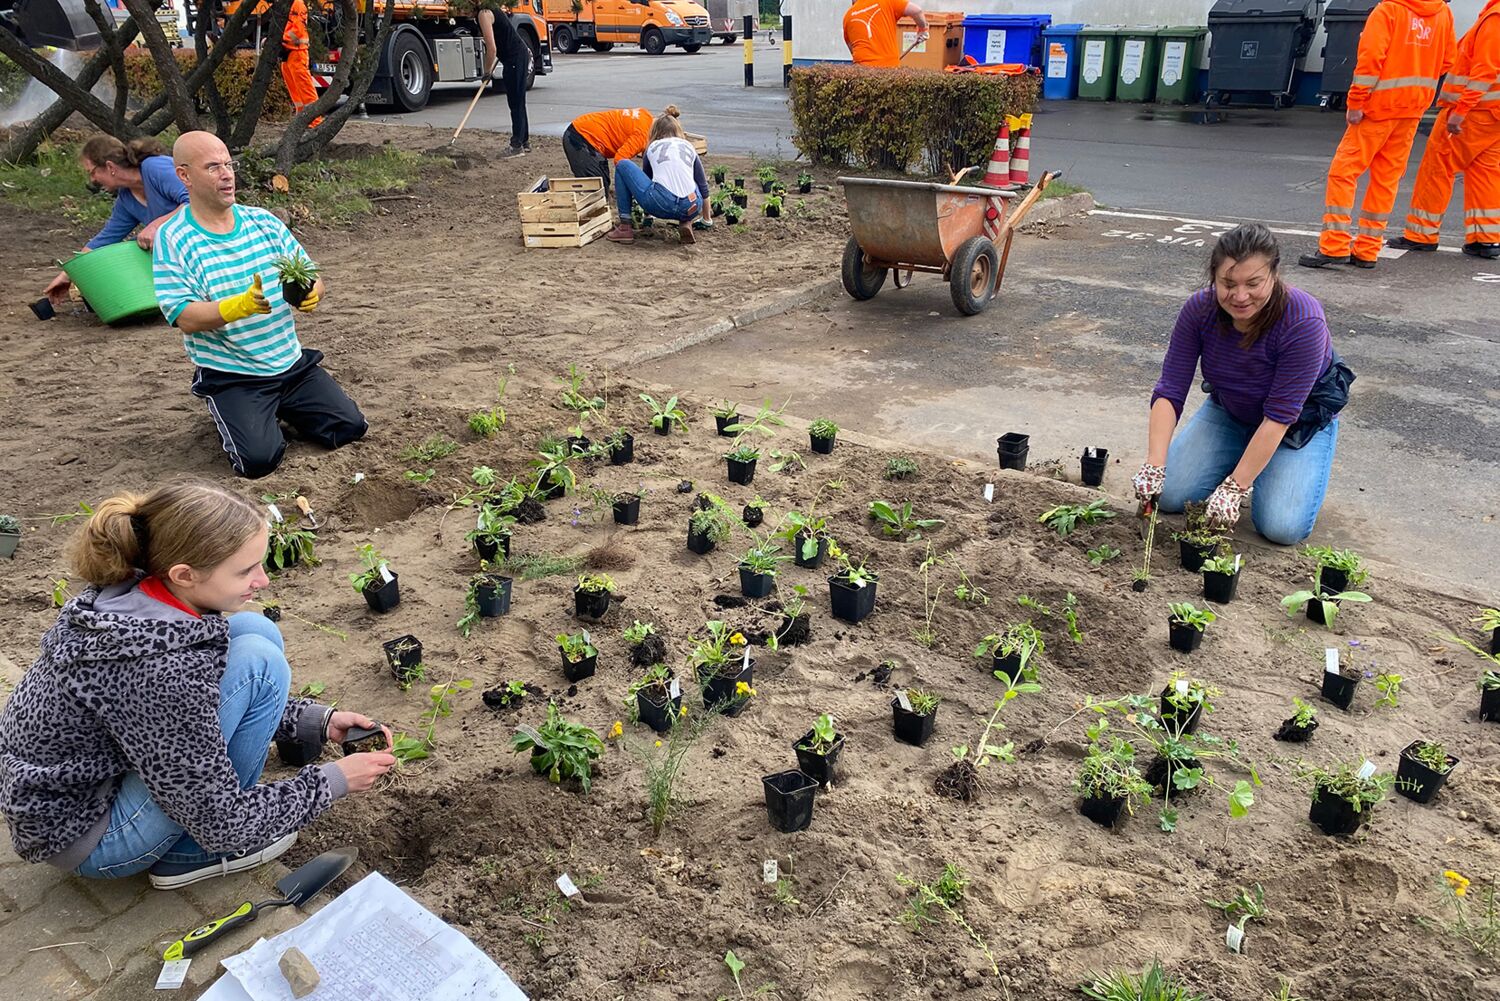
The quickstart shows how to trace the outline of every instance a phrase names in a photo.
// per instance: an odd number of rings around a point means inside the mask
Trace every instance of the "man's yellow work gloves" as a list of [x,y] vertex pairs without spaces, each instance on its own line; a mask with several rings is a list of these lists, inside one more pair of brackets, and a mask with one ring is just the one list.
[[296,307],[300,311],[305,313],[312,312],[316,307],[320,300],[320,293],[315,286]]
[[257,314],[268,314],[272,310],[263,292],[261,276],[257,274],[253,282],[245,292],[219,300],[217,304],[221,316],[226,323],[232,323]]

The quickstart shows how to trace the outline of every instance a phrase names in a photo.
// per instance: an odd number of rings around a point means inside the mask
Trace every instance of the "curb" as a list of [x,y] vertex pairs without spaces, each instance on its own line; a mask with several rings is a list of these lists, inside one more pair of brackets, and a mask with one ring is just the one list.
[[1028,214],[1018,231],[1026,232],[1058,221],[1069,216],[1087,213],[1097,206],[1092,194],[1085,192],[1081,192],[1040,202]]
[[784,295],[744,311],[726,316],[707,326],[683,335],[666,343],[647,348],[620,359],[622,364],[633,365],[670,356],[734,330],[789,311],[827,293],[841,289],[841,279],[836,277],[817,280],[798,287]]

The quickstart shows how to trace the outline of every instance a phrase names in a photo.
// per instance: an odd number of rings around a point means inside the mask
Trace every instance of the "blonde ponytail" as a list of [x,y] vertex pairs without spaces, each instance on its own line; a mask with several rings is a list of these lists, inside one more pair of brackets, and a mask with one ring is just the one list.
[[670,104],[663,110],[663,117],[667,117],[676,118],[680,117],[680,111],[675,104]]
[[90,518],[68,543],[66,555],[74,576],[102,587],[128,579],[140,560],[141,545],[132,523],[143,497],[130,493],[122,493],[99,504]]

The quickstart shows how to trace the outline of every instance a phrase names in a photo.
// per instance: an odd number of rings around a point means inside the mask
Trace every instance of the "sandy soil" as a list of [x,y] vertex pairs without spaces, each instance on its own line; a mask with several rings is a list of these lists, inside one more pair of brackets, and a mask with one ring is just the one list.
[[[790,476],[761,469],[752,487],[729,486],[705,401],[685,386],[692,429],[665,439],[649,434],[637,395],[652,371],[611,371],[604,360],[696,327],[755,295],[835,273],[843,221],[827,191],[815,219],[714,234],[693,249],[654,239],[630,249],[597,244],[580,253],[521,250],[512,193],[563,159],[548,146],[521,162],[488,161],[434,180],[354,229],[305,233],[307,247],[330,269],[328,301],[303,330],[372,419],[369,440],[332,454],[294,443],[284,468],[251,489],[308,495],[328,522],[317,537],[322,566],[290,572],[274,582],[297,684],[326,683],[326,696],[411,730],[426,701],[421,685],[401,693],[383,665],[379,642],[410,631],[424,641],[430,678],[475,680],[437,731],[437,753],[375,795],[344,800],[303,835],[299,858],[342,843],[466,931],[536,999],[734,997],[721,957],[731,947],[747,964],[745,991],[774,980],[783,999],[922,998],[1064,1000],[1086,972],[1162,960],[1213,999],[1260,999],[1285,974],[1311,999],[1381,1001],[1500,997],[1496,963],[1418,925],[1437,914],[1439,873],[1453,867],[1480,881],[1500,869],[1500,731],[1476,721],[1478,661],[1440,640],[1454,630],[1477,642],[1468,606],[1382,578],[1371,583],[1376,602],[1349,612],[1334,637],[1276,607],[1309,571],[1289,554],[1252,553],[1238,595],[1190,659],[1167,648],[1165,603],[1199,599],[1200,578],[1177,569],[1172,545],[1159,545],[1156,583],[1142,595],[1127,586],[1141,543],[1128,516],[1059,540],[1035,521],[1042,509],[1089,493],[1048,477],[999,472],[923,454],[918,480],[884,481],[889,448],[848,433],[830,457],[808,455],[802,430],[786,429],[768,447],[802,451],[809,468]],[[0,508],[27,518],[25,546],[0,578],[0,651],[24,665],[54,614],[48,604],[68,526],[50,527],[43,515],[184,471],[228,481],[210,421],[191,397],[179,339],[158,325],[111,331],[75,317],[37,326],[25,310],[56,251],[78,237],[27,217],[0,251],[0,344],[13,376],[0,404]],[[633,725],[608,749],[591,796],[548,785],[507,749],[516,722],[543,718],[543,698],[506,713],[484,707],[479,692],[515,678],[542,688],[573,719],[607,731],[635,674],[619,631],[634,618],[656,622],[678,667],[710,617],[753,629],[759,610],[721,607],[748,535],[700,558],[683,547],[691,496],[674,492],[684,477],[741,505],[759,494],[774,514],[816,502],[846,546],[882,572],[876,614],[857,627],[832,620],[823,574],[787,567],[780,586],[807,585],[813,641],[757,657],[756,697],[740,718],[719,720],[690,753],[681,785],[685,806],[658,839],[644,821],[640,754],[652,751],[651,732]],[[548,503],[546,520],[516,530],[515,554],[583,554],[615,576],[627,600],[591,630],[601,650],[599,675],[569,692],[552,637],[574,628],[569,576],[517,582],[512,614],[461,638],[453,626],[477,560],[462,540],[472,514],[445,508],[474,465],[521,473],[542,433],[567,427],[554,376],[576,359],[610,402],[609,420],[637,431],[636,464],[581,470],[589,487],[643,492],[641,526],[617,531],[589,494]],[[1225,690],[1204,730],[1238,740],[1264,781],[1249,819],[1230,821],[1223,794],[1244,769],[1219,767],[1221,786],[1186,796],[1176,834],[1156,830],[1154,805],[1109,831],[1079,816],[1069,784],[1083,752],[1084,697],[1156,692],[1180,668]],[[1295,696],[1313,700],[1325,645],[1337,646],[1360,667],[1406,677],[1400,709],[1372,710],[1373,682],[1365,681],[1349,714],[1324,704],[1307,761],[1371,760],[1393,771],[1398,750],[1419,736],[1440,740],[1464,762],[1430,807],[1395,798],[1358,839],[1329,839],[1307,823],[1308,794],[1291,779],[1296,751],[1270,738]],[[1042,692],[1012,701],[1004,718],[1018,761],[991,767],[975,804],[939,798],[932,789],[957,743],[974,743],[998,685],[969,655],[978,637],[1020,617],[1014,598],[1024,592],[1058,610],[1068,592],[1078,596],[1084,642],[1072,643],[1057,616],[1043,621]],[[820,795],[810,831],[787,837],[768,828],[759,776],[794,766],[790,744],[825,710],[847,737],[836,785]],[[916,936],[896,922],[906,895],[895,875],[934,879],[946,860],[972,877],[964,912],[998,957],[1000,978],[959,928],[941,923]],[[955,603],[945,570],[931,651],[911,638],[924,613],[919,567],[929,543],[953,555],[993,599],[981,609]],[[935,737],[921,750],[892,741],[889,704],[895,686],[917,682],[943,695]],[[402,604],[377,618],[346,582],[363,541],[378,545],[402,579]],[[1261,882],[1272,916],[1251,926],[1247,955],[1226,953],[1223,918],[1200,902]],[[864,515],[874,497],[913,503],[945,524],[915,543],[884,540]],[[462,443],[426,485],[408,481],[399,450],[436,433]],[[494,381],[513,363],[508,425],[493,442],[465,430],[465,415],[493,402]],[[778,858],[797,904],[780,905],[760,876],[763,860]],[[588,903],[561,906],[551,882],[565,870],[584,888]],[[1106,540],[1125,554],[1099,571],[1084,552]],[[897,665],[884,686],[869,675],[888,659]],[[415,149],[438,141],[391,129]],[[470,151],[493,152],[500,141],[476,136]]]

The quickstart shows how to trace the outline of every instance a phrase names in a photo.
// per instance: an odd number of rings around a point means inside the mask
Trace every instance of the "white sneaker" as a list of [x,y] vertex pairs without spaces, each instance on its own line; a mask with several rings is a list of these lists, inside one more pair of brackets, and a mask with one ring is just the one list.
[[178,889],[205,880],[249,870],[279,858],[297,841],[298,833],[292,832],[267,845],[235,855],[228,855],[207,862],[185,863],[158,861],[149,869],[149,878],[153,888],[161,890]]

